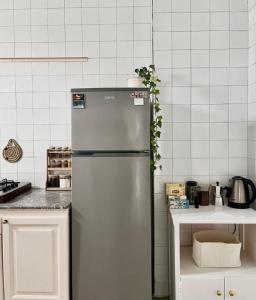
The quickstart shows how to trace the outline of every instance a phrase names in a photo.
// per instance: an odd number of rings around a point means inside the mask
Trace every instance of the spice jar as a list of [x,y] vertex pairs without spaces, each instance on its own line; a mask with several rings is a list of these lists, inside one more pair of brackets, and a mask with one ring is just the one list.
[[64,168],[68,168],[68,160],[62,160],[62,162],[61,167]]
[[70,158],[68,161],[68,168],[71,168],[72,165],[71,160]]
[[49,175],[48,180],[47,186],[50,187],[54,187],[52,188],[59,187],[59,176],[57,175]]
[[52,160],[50,160],[49,165],[49,167],[54,168],[56,167],[56,160],[54,159]]
[[56,160],[56,166],[57,168],[61,168],[62,166],[62,161],[60,160]]

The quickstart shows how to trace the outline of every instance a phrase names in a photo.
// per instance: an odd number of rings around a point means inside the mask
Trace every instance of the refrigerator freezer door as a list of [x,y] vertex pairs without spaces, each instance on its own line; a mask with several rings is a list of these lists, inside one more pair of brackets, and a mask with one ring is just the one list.
[[150,156],[121,156],[114,157],[110,156],[73,157],[73,183],[72,222],[73,288],[73,300],[151,300],[152,296],[151,291],[151,206],[150,183]]
[[73,107],[72,112],[72,146],[73,150],[94,150],[99,151],[122,150],[150,150],[150,99],[145,99],[142,105],[138,105],[130,95],[131,91],[122,91],[106,89],[96,91],[85,91],[85,108],[78,109]]

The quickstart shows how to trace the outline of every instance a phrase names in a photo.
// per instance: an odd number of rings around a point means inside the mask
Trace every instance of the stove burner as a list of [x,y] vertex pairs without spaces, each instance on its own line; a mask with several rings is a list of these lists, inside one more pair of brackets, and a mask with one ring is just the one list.
[[4,180],[0,181],[0,203],[4,203],[11,200],[16,197],[28,191],[32,188],[32,186],[30,182],[18,182],[13,180],[3,179]]
[[16,182],[13,180],[2,179],[4,180],[0,181],[0,191],[5,192],[9,191],[16,188],[17,186],[18,188],[19,182]]

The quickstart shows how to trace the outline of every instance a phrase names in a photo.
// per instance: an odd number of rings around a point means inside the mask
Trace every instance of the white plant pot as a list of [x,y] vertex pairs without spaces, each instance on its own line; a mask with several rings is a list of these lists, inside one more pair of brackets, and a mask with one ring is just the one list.
[[143,79],[139,77],[136,77],[128,79],[128,87],[136,88],[140,88],[145,87],[143,83]]

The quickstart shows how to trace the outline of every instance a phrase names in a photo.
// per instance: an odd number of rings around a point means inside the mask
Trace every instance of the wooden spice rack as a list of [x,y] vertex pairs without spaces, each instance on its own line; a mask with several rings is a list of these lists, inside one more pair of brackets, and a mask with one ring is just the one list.
[[[47,171],[46,190],[51,191],[69,191],[72,189],[71,186],[72,163],[71,157],[72,153],[72,152],[70,148],[67,149],[69,150],[64,150],[66,147],[61,150],[57,148],[55,150],[51,149],[53,148],[47,149]],[[64,176],[67,177],[70,182],[70,183],[69,187],[60,187],[60,176]]]

